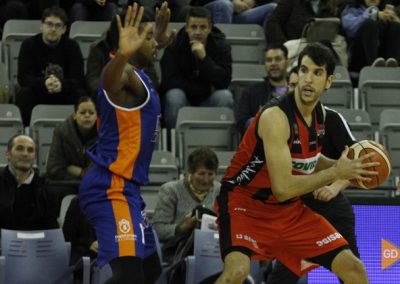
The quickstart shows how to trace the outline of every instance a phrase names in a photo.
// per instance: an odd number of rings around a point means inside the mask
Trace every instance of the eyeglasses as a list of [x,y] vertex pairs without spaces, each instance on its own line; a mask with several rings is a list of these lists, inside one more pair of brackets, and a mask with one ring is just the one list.
[[57,29],[61,29],[64,25],[63,23],[55,23],[46,21],[46,22],[43,23],[48,27],[48,28],[53,29],[53,28],[59,30]]

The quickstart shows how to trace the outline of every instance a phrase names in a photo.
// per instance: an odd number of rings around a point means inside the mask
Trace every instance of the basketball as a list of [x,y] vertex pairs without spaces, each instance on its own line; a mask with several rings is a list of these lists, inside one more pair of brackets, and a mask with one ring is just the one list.
[[352,145],[349,150],[348,155],[348,159],[356,159],[361,157],[366,154],[371,152],[375,152],[375,155],[364,162],[378,162],[381,164],[379,166],[373,167],[368,168],[368,170],[377,171],[378,175],[374,176],[370,176],[372,180],[368,182],[354,179],[349,181],[355,186],[364,189],[370,189],[375,188],[386,181],[390,174],[391,168],[391,160],[389,155],[385,148],[380,144],[374,141],[368,140],[362,140]]

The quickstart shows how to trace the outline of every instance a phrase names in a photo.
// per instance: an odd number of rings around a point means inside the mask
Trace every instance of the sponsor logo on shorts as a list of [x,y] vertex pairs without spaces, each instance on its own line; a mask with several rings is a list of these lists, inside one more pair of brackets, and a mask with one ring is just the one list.
[[245,208],[241,208],[238,207],[234,208],[234,211],[238,211],[245,212],[248,210]]
[[259,248],[257,243],[258,242],[254,240],[254,239],[247,235],[240,234],[236,234],[236,239],[241,240],[241,239],[251,242],[254,248]]
[[338,239],[343,238],[341,234],[337,232],[333,234],[331,234],[323,239],[316,242],[316,244],[320,247],[328,244]]
[[119,229],[119,234],[117,235],[115,235],[115,242],[126,241],[136,241],[137,237],[137,236],[131,233],[131,226],[129,221],[125,219],[121,219],[118,223]]
[[381,257],[381,270],[385,270],[392,266],[400,261],[400,248],[395,245],[392,243],[384,239],[381,239],[381,252],[382,250]]
[[121,219],[119,222],[119,227],[120,231],[124,234],[126,234],[130,231],[131,227],[129,221],[125,219]]

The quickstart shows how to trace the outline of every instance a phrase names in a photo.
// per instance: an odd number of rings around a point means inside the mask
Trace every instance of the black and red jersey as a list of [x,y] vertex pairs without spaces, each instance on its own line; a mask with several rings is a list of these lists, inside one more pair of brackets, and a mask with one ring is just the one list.
[[277,106],[287,115],[290,126],[290,136],[287,142],[290,149],[292,161],[292,173],[295,175],[302,175],[311,174],[314,170],[320,155],[324,133],[324,116],[321,103],[317,104],[312,114],[313,118],[310,128],[306,123],[296,105],[294,95],[294,93],[289,94],[272,100],[261,110],[256,115],[242,139],[240,144],[222,181],[222,185],[221,189],[239,191],[251,196],[254,200],[262,200],[266,202],[277,203],[279,202],[272,194],[271,187],[271,183],[268,171],[268,166],[265,161],[265,154],[262,140],[259,136],[257,130],[260,117],[263,111],[270,107]]

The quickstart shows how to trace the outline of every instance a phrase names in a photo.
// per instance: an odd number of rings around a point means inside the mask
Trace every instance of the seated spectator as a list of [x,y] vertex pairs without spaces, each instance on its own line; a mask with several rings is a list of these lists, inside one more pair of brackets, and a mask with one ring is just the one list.
[[83,21],[110,21],[118,12],[118,6],[116,0],[74,0],[72,7],[70,11],[70,17],[71,23],[78,20]]
[[[118,32],[116,17],[114,17],[111,22],[109,28],[103,33],[102,37],[91,46],[87,60],[86,85],[91,97],[95,98],[97,95],[97,91],[99,84],[100,76],[103,68],[117,49],[118,43],[118,38],[115,36]],[[155,37],[158,44],[158,49],[164,48],[170,44],[175,36],[176,32],[175,30],[167,31],[166,26],[168,22],[167,18],[162,17],[166,12],[168,7],[165,3],[160,9],[160,13],[156,14]],[[149,75],[154,85],[157,89],[159,85],[159,80],[157,76],[155,68],[154,68],[153,64],[144,68],[145,72]],[[149,17],[148,12],[150,10],[145,10],[146,17]],[[124,13],[120,16],[124,19]]]
[[18,61],[18,81],[21,88],[20,92],[16,95],[16,104],[20,107],[23,120],[25,125],[29,125],[32,108],[38,104],[72,104],[81,96],[85,94],[84,87],[84,75],[83,60],[79,45],[75,41],[63,36],[67,29],[67,17],[64,11],[58,7],[47,8],[43,13],[41,27],[42,32],[23,41],[20,50]]
[[298,70],[297,66],[295,67],[293,67],[289,72],[287,78],[288,88],[288,92],[294,92],[295,89],[298,83]]
[[233,108],[233,97],[228,88],[231,80],[232,66],[231,48],[224,38],[224,34],[218,29],[212,26],[210,12],[206,9],[202,7],[192,7],[189,12],[185,27],[179,31],[175,40],[169,47],[165,49],[161,62],[162,82],[162,88],[165,92],[164,103],[164,120],[166,127],[170,129],[175,127],[178,112],[181,107],[188,106],[202,106],[225,107]]
[[[304,36],[303,31],[304,27],[314,18],[321,18],[338,17],[338,8],[335,0],[321,0],[317,1],[309,0],[280,0],[277,6],[267,22],[267,43],[284,43],[288,50],[288,57],[291,65],[297,65],[297,57],[301,50],[305,47],[306,43],[300,45],[300,39]],[[347,46],[344,37],[340,36],[335,36],[335,48],[340,57],[341,64],[347,67]]]
[[354,2],[346,6],[341,15],[342,23],[343,28],[349,43],[350,60],[349,69],[351,71],[359,72],[365,66],[373,65],[376,66],[383,66],[396,67],[400,58],[400,20],[393,8],[384,8],[384,0],[354,0]]
[[37,149],[35,143],[31,137],[24,135],[15,135],[8,142],[6,156],[8,164],[0,175],[0,228],[16,230],[38,230],[58,228],[57,217],[54,208],[46,191],[46,187],[45,178],[41,177],[35,173],[33,166],[36,160]]
[[90,158],[86,155],[86,151],[97,139],[97,131],[95,123],[97,118],[97,114],[95,104],[90,97],[85,96],[78,99],[74,107],[74,113],[54,129],[52,142],[49,153],[47,164],[47,174],[50,179],[59,180],[80,180],[89,166],[90,162]]
[[218,159],[215,153],[210,149],[206,147],[202,147],[193,151],[188,158],[188,169],[183,180],[167,182],[161,186],[159,193],[154,215],[152,219],[152,223],[160,242],[166,242],[179,235],[191,232],[195,228],[196,222],[196,218],[192,215],[193,209],[200,205],[214,211],[213,206],[215,197],[219,194],[220,183],[215,181],[218,165]]
[[271,44],[266,49],[264,53],[265,56],[264,63],[266,75],[263,82],[255,83],[244,88],[241,95],[236,117],[237,117],[237,128],[243,135],[250,124],[254,116],[271,98],[281,96],[287,93],[288,87],[287,88],[286,70],[289,64],[287,56],[288,56],[288,50],[283,44]]
[[[98,249],[98,243],[95,231],[92,226],[80,210],[79,199],[78,197],[74,197],[71,201],[70,205],[66,213],[64,223],[62,228],[64,235],[66,241],[71,243],[71,254],[70,261],[71,265],[75,264],[84,256],[89,256],[93,260],[97,257]],[[82,277],[83,270],[81,269],[75,273],[75,278],[81,279]]]

